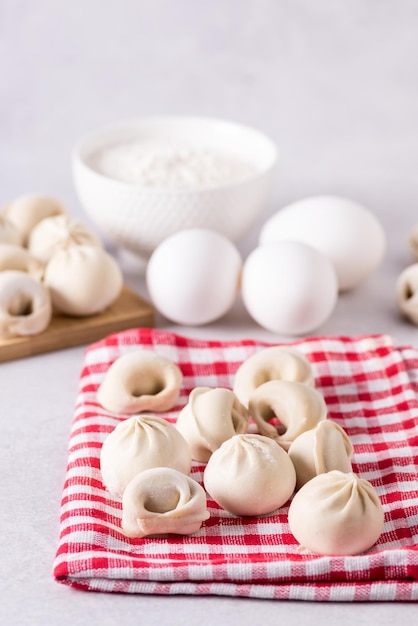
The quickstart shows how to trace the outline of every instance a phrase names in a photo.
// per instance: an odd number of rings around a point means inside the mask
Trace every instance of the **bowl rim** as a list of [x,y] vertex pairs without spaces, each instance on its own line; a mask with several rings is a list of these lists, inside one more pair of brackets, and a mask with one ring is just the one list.
[[[141,193],[183,195],[226,190],[241,187],[252,183],[259,178],[271,173],[276,167],[279,153],[277,145],[269,135],[250,125],[227,119],[208,116],[183,114],[185,115],[157,115],[127,118],[99,126],[81,135],[72,147],[71,156],[73,166],[82,167],[99,180],[126,189],[140,190]],[[148,124],[163,123],[189,122],[194,123],[215,124],[236,129],[240,131],[249,132],[265,143],[271,152],[271,156],[267,165],[258,169],[254,173],[240,180],[228,183],[198,187],[183,187],[173,188],[156,187],[125,181],[105,175],[94,168],[82,156],[82,151],[89,142],[96,141],[103,135],[132,127]]]

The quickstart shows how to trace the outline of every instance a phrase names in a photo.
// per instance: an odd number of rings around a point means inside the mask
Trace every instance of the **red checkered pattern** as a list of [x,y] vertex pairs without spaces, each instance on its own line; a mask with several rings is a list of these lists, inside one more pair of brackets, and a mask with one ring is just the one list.
[[[223,595],[273,599],[321,601],[418,600],[418,351],[410,347],[396,348],[388,336],[310,338],[290,344],[305,352],[313,365],[317,388],[324,394],[331,418],[346,430],[354,445],[353,470],[374,485],[384,506],[385,526],[378,543],[365,554],[346,557],[327,557],[301,552],[287,525],[288,505],[267,516],[242,518],[231,515],[208,499],[209,518],[196,535],[128,540],[120,531],[121,507],[102,487],[99,465],[100,450],[104,439],[122,418],[104,411],[97,403],[96,390],[111,363],[121,355],[138,348],[151,350],[168,358],[179,365],[185,377],[178,406],[163,416],[173,422],[195,386],[232,387],[235,371],[245,359],[270,344],[250,340],[225,342],[198,340],[152,329],[136,329],[113,335],[91,346],[86,352],[70,440],[68,466],[62,499],[60,540],[54,567],[55,579],[80,589],[113,592],[166,594]],[[204,465],[194,464],[191,475],[201,483]]]

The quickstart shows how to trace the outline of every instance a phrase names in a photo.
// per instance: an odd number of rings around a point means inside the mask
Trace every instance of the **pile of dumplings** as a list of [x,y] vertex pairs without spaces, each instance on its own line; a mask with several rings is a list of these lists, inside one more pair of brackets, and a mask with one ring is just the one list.
[[70,316],[80,317],[92,315],[104,311],[118,296],[123,285],[122,273],[115,260],[106,252],[100,239],[82,223],[70,217],[65,207],[55,198],[38,194],[28,194],[17,198],[4,208],[0,215],[0,338],[6,339],[14,337],[35,335],[44,331],[50,323],[53,311]]
[[[353,446],[344,430],[336,423],[327,419],[327,406],[321,393],[316,389],[311,364],[303,353],[293,348],[272,346],[256,353],[241,364],[235,374],[233,388],[196,387],[189,395],[187,404],[179,411],[175,425],[154,413],[172,409],[178,400],[182,383],[182,372],[171,360],[146,350],[137,350],[121,356],[111,365],[98,389],[97,400],[104,409],[121,417],[117,426],[107,436],[101,449],[100,465],[103,484],[114,497],[122,500],[122,530],[128,537],[139,538],[170,533],[189,534],[197,532],[209,515],[207,508],[207,494],[221,507],[237,516],[254,516],[271,514],[291,500],[288,515],[290,530],[303,549],[323,555],[354,555],[365,551],[377,541],[383,529],[384,515],[382,505],[372,484],[353,473],[351,462]],[[204,465],[203,486],[190,477],[193,461]]]

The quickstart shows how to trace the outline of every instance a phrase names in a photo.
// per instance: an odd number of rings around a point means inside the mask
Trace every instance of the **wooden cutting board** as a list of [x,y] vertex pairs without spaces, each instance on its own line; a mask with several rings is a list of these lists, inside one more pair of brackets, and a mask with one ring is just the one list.
[[138,295],[125,286],[119,298],[103,313],[83,318],[78,318],[54,314],[48,328],[42,333],[29,337],[21,337],[9,339],[0,339],[0,362],[16,359],[90,343],[101,339],[111,333],[137,327],[152,327],[154,323],[154,310],[152,306]]

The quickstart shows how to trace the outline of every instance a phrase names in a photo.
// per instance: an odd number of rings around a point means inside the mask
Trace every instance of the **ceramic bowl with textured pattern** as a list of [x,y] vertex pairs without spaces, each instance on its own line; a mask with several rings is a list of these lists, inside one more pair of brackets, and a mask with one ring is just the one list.
[[[273,141],[262,133],[250,127],[231,122],[210,118],[180,116],[143,118],[121,122],[91,132],[80,139],[73,151],[73,172],[76,189],[83,208],[105,237],[117,246],[147,259],[160,242],[173,233],[183,229],[196,227],[212,229],[237,242],[249,232],[263,212],[271,189],[277,160],[277,150]],[[181,185],[165,184],[164,173],[168,175],[166,170],[158,171],[159,183],[124,179],[119,156],[121,144],[130,147],[133,157],[138,146],[151,146],[155,156],[155,146],[168,144],[182,148],[186,147],[186,154],[205,152],[223,155],[249,167],[241,172],[241,178],[211,183],[208,171],[201,171],[205,176],[194,185]],[[107,159],[106,168],[102,168],[101,158],[110,154],[117,162]],[[202,160],[199,167],[212,168],[210,158],[207,167]],[[119,155],[108,152],[116,147]],[[129,175],[134,170],[131,163]]]

